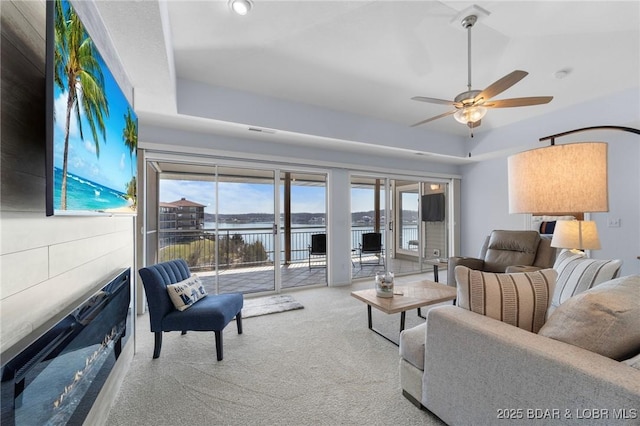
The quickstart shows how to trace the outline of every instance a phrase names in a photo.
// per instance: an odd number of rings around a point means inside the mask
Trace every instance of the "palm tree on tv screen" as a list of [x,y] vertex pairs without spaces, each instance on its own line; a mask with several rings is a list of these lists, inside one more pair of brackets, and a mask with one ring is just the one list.
[[[81,111],[87,119],[95,145],[96,156],[100,157],[98,131],[106,144],[105,120],[109,115],[108,101],[105,94],[103,73],[98,60],[99,55],[74,9],[69,4],[66,14],[61,0],[56,0],[55,7],[55,43],[54,62],[55,72],[54,81],[63,90],[67,89],[67,95],[62,179],[61,192],[61,209],[65,210],[67,206],[67,174],[68,162],[69,134],[72,111],[75,115],[81,139],[84,140],[81,116]],[[67,76],[66,87],[64,87],[63,76]]]
[[137,126],[137,120],[134,119],[131,113],[131,109],[127,107],[127,114],[124,115],[125,125],[122,136],[124,141],[125,146],[129,148],[132,180],[127,184],[126,191],[128,196],[136,203],[136,179],[133,170],[133,162],[132,157],[137,148],[138,135]]
[[124,117],[125,121],[125,126],[123,130],[123,138],[125,146],[129,149],[130,154],[131,166],[131,173],[133,176],[133,167],[132,154],[136,151],[137,147],[138,136],[137,127],[137,122],[133,119],[130,108],[127,108],[127,113]]

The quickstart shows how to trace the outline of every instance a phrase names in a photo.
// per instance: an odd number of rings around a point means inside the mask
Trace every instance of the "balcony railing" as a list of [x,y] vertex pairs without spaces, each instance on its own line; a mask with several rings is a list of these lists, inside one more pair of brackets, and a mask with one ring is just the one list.
[[[216,241],[219,250],[218,263],[218,268],[223,269],[274,264],[275,252],[274,235],[271,227],[223,228],[218,230],[217,237],[214,229],[185,230],[163,229],[159,230],[159,261],[164,261],[177,258],[184,258],[192,270],[214,270],[216,266]],[[323,226],[291,227],[290,262],[304,262],[308,260],[308,248],[310,244],[312,234],[325,233],[327,229]],[[368,226],[353,226],[351,233],[351,244],[354,249],[359,247],[363,233],[372,232],[374,227]],[[279,257],[281,262],[285,262],[284,243],[285,236],[282,232]]]

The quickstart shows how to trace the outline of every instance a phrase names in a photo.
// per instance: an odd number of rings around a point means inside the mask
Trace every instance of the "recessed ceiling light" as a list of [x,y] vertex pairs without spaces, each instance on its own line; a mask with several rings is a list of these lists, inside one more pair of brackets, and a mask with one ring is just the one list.
[[247,14],[251,9],[253,4],[251,0],[229,0],[228,4],[231,9],[237,14],[243,16]]

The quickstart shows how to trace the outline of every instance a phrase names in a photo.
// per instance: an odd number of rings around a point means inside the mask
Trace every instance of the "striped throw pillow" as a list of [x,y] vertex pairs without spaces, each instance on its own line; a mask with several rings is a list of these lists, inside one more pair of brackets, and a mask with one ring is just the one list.
[[622,264],[622,260],[610,260],[588,259],[584,253],[567,250],[563,250],[558,256],[554,265],[554,268],[558,274],[556,285],[549,311],[549,314],[561,304],[571,297],[590,289],[599,284],[615,278],[619,275]]
[[460,307],[495,319],[535,333],[544,325],[546,315],[554,289],[557,275],[553,269],[547,269],[522,273],[492,273],[474,270],[458,265],[455,269],[455,276],[457,284],[457,303]]

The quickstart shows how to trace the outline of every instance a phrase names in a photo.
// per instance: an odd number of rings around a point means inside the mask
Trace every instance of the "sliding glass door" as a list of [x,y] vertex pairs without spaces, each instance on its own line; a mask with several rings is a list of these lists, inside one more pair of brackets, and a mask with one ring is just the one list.
[[216,211],[214,219],[218,243],[217,270],[218,287],[220,292],[240,291],[246,293],[276,291],[276,269],[280,260],[280,244],[277,233],[276,208],[275,171],[262,169],[217,166],[216,183]]
[[[425,261],[448,256],[448,222],[447,215],[448,183],[442,182],[412,180],[379,176],[359,176],[354,175],[351,179],[352,246],[354,255],[352,278],[368,277],[385,268],[399,275],[432,271],[432,264]],[[377,232],[382,235],[384,250],[384,262],[377,262],[369,256],[365,261],[359,257],[362,233]]]
[[[356,279],[366,277],[374,276],[377,271],[384,270],[388,260],[394,257],[393,253],[394,249],[392,231],[393,233],[393,224],[386,219],[393,217],[389,186],[389,180],[384,177],[368,176],[351,176],[351,230],[352,252],[352,277]],[[366,234],[379,234],[380,242],[379,250],[374,246],[367,247]]]
[[420,225],[419,220],[419,187],[417,183],[409,184],[404,183],[401,185],[396,185],[397,213],[396,253],[409,254],[413,254],[418,251],[419,245],[419,229]]
[[280,224],[279,229],[280,233],[281,249],[280,278],[281,288],[288,288],[312,285],[327,285],[327,278],[328,258],[326,200],[326,174],[318,173],[280,170]]
[[200,276],[208,290],[214,293],[242,292],[247,293],[278,292],[283,288],[322,284],[326,285],[327,256],[314,260],[321,268],[310,268],[310,243],[312,234],[326,234],[326,174],[240,166],[229,164],[203,164],[167,160],[149,162],[147,226],[155,228],[147,237],[147,264],[178,258],[185,259],[191,270]]
[[421,245],[420,236],[422,232],[422,224],[420,220],[420,210],[419,206],[420,194],[420,186],[418,182],[398,181],[394,181],[394,193],[397,207],[396,212],[396,216],[397,232],[395,233],[396,261],[395,260],[396,273],[413,273],[421,271]]
[[447,200],[447,183],[408,181],[395,180],[395,195],[398,204],[397,215],[398,232],[396,234],[396,258],[404,273],[431,271],[432,265],[424,261],[448,256],[448,224],[446,212]]
[[449,241],[450,237],[449,232],[449,184],[444,182],[423,182],[421,185],[420,216],[420,220],[422,227],[420,234],[420,252],[425,259],[447,258],[449,255]]
[[158,207],[159,236],[158,253],[159,262],[182,257],[187,262],[191,270],[199,275],[208,291],[215,293],[241,292],[248,293],[276,291],[275,273],[280,250],[276,232],[275,171],[216,165],[206,165],[165,162],[157,164],[160,169]]
[[[177,258],[185,258],[192,270],[202,276],[208,288],[215,293],[241,291],[246,293],[279,292],[283,289],[309,285],[327,285],[332,238],[327,215],[327,173],[313,169],[268,167],[264,164],[187,158],[158,154],[162,159],[146,157],[145,208],[145,260],[146,264]],[[433,270],[428,260],[449,256],[448,181],[410,179],[379,175],[353,174],[351,178],[351,230],[350,235],[351,277],[355,279],[374,276],[377,271],[387,269],[400,275]],[[365,234],[379,235],[378,247],[365,248]],[[320,241],[319,250],[313,249],[314,242]]]

